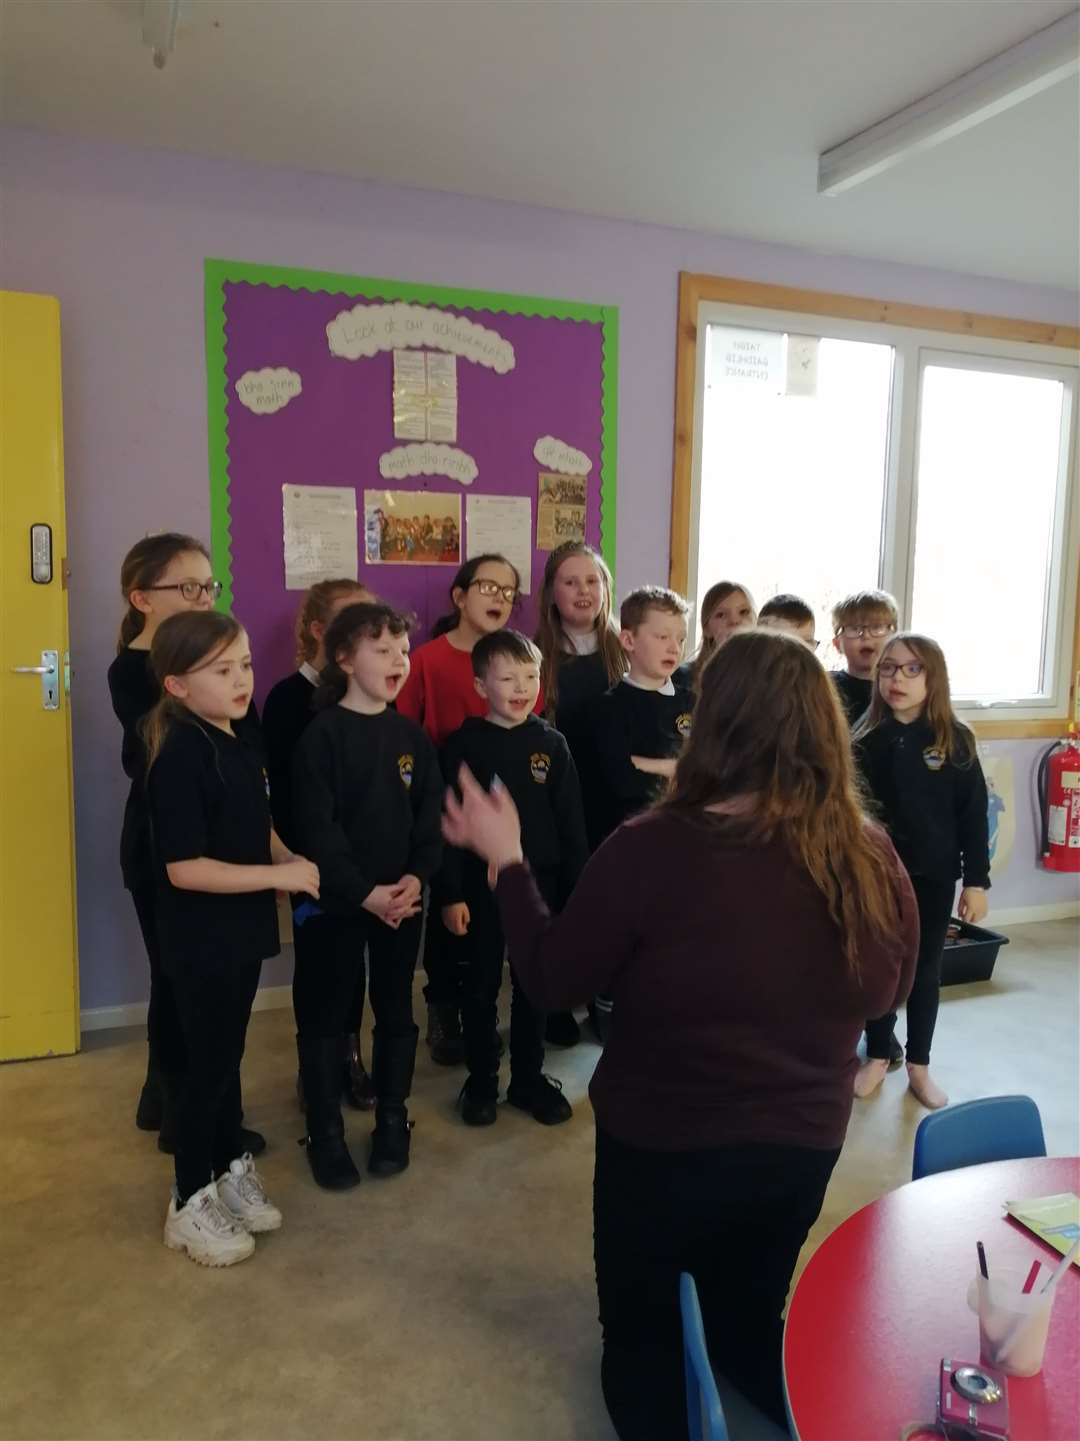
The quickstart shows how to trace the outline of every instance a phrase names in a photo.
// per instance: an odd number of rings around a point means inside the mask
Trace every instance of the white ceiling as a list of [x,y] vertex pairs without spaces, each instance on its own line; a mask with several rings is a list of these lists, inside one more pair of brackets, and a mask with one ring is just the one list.
[[159,73],[141,42],[140,0],[4,0],[0,16],[0,117],[9,124],[693,228],[1075,289],[1080,279],[1080,85],[1075,78],[833,200],[816,193],[816,155],[1077,8],[1071,0],[694,0],[197,0],[187,1],[174,55]]

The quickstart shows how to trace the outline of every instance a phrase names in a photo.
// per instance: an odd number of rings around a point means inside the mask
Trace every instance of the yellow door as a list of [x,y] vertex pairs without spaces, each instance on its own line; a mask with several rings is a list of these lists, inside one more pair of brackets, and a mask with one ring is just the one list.
[[68,649],[59,304],[53,297],[0,292],[0,893],[0,1061],[75,1052],[79,1045],[79,1024],[70,709],[67,691]]

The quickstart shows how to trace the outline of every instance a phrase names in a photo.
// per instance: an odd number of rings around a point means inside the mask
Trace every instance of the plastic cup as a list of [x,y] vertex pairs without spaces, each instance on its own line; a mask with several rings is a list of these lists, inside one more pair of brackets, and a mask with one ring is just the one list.
[[1030,1295],[1021,1294],[1028,1271],[1008,1268],[995,1268],[989,1280],[978,1274],[970,1285],[967,1298],[970,1309],[978,1314],[980,1337],[980,1360],[1005,1374],[1024,1377],[1036,1375],[1042,1367],[1056,1287],[1045,1295],[1040,1293],[1047,1276],[1040,1277]]

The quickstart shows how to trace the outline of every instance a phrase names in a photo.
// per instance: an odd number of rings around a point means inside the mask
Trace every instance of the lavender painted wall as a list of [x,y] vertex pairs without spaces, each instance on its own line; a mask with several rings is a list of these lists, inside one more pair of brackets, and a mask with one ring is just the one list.
[[[161,153],[9,131],[0,134],[4,226],[1,283],[5,288],[56,294],[62,303],[68,512],[73,576],[71,609],[82,1003],[88,1009],[144,999],[145,963],[128,901],[120,886],[116,848],[123,799],[117,731],[103,684],[120,609],[116,588],[119,560],[130,542],[149,530],[173,528],[209,532],[201,261],[216,256],[617,304],[621,323],[619,444],[618,581],[621,589],[667,576],[677,280],[679,269],[1074,324],[1078,298],[1072,293],[697,233]],[[1015,744],[1018,826],[1012,862],[994,897],[999,908],[1043,904],[1075,896],[1075,883],[1035,872],[1025,788],[1037,746]],[[284,958],[266,967],[267,984],[288,979]]]

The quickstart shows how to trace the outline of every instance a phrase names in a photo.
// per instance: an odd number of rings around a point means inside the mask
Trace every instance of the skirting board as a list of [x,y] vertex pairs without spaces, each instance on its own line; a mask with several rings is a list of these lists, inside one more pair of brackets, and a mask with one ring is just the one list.
[[[81,1030],[85,1032],[135,1026],[146,1026],[147,1004],[143,1002],[120,1006],[95,1008],[82,1011],[80,1016]],[[291,985],[261,987],[257,992],[252,1011],[268,1010],[291,1007],[292,1003]]]
[[979,923],[992,929],[996,929],[1001,926],[1013,926],[1047,921],[1076,918],[1080,917],[1080,897],[1074,900],[996,911],[993,906],[991,890],[991,907],[985,922]]
[[[985,923],[992,929],[1056,920],[1080,918],[1080,897],[1076,900],[1003,910],[999,912],[991,910]],[[145,1026],[147,1005],[142,1002],[127,1005],[89,1009],[81,1012],[81,1031],[86,1032],[133,1026]],[[292,1006],[291,986],[262,987],[257,991],[253,1007],[254,1011],[278,1009]]]

